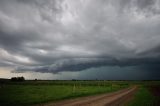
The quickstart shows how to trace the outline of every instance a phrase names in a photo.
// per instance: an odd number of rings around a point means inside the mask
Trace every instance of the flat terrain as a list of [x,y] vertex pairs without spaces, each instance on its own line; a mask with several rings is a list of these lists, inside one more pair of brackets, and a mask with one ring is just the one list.
[[159,83],[151,83],[153,84],[145,85],[140,85],[138,90],[134,96],[134,99],[127,104],[127,106],[160,106],[160,94],[159,96],[160,88],[159,90],[160,86]]
[[101,80],[103,81],[97,80],[67,80],[69,81],[61,80],[54,80],[50,81],[44,80],[34,80],[18,81],[14,81],[2,79],[0,81],[0,106],[54,106],[118,106],[160,106],[160,94],[159,96],[160,88],[160,81],[113,81]]
[[134,93],[137,91],[137,87],[135,85],[134,87],[128,88],[121,90],[111,93],[103,94],[95,96],[82,97],[80,98],[70,100],[66,100],[55,103],[51,103],[38,105],[36,106],[123,106],[127,101],[128,103],[128,99],[129,101],[131,97],[132,98]]
[[1,84],[0,93],[0,106],[30,106],[36,104],[41,104],[51,102],[56,102],[61,100],[70,99],[92,95],[102,94],[106,93],[113,92],[129,87],[129,85],[124,82],[119,82],[99,81],[31,81],[17,82],[13,82],[7,81],[9,82],[4,82]]

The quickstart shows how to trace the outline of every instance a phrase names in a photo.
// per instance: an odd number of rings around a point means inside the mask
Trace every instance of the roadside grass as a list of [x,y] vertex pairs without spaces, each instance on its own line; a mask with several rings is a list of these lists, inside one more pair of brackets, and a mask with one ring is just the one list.
[[128,86],[121,87],[123,86],[118,85],[108,86],[87,86],[65,85],[6,85],[5,87],[1,88],[0,89],[0,106],[24,106],[36,104],[39,104],[51,101],[56,101],[71,98],[90,95],[103,93],[106,92],[112,92],[126,87]]
[[138,91],[135,95],[134,99],[130,102],[129,103],[127,106],[154,106],[154,102],[155,98],[154,97],[151,93],[152,92],[149,92],[148,88],[146,86],[142,85],[141,85]]

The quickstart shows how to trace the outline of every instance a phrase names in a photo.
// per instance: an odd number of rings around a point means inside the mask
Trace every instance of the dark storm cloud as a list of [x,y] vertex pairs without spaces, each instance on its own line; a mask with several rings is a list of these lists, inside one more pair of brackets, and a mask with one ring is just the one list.
[[87,69],[91,67],[99,67],[107,65],[109,65],[113,66],[117,64],[117,60],[116,62],[115,60],[110,58],[111,59],[107,58],[109,59],[97,58],[89,58],[91,59],[85,58],[80,58],[76,59],[67,59],[55,62],[54,64],[43,66],[35,66],[29,67],[25,66],[17,67],[17,69],[15,71],[19,72],[24,71],[30,71],[34,70],[38,72],[44,72],[45,69],[45,72],[57,73],[63,71],[81,71]]
[[159,67],[160,61],[160,59],[154,58],[149,58],[133,59],[117,60],[113,58],[109,58],[109,57],[107,58],[89,58],[91,59],[86,58],[70,59],[63,60],[55,62],[54,64],[43,66],[22,66],[18,67],[13,71],[20,72],[33,71],[33,70],[37,72],[45,72],[54,73],[58,73],[62,71],[82,71],[91,68],[101,67],[106,66],[115,67],[119,67],[123,69],[125,69],[125,67],[134,67],[135,70],[145,71],[144,70],[152,73],[152,71],[156,72],[156,71],[160,70],[160,65]]
[[47,0],[1,0],[0,3],[0,66],[10,66],[15,67],[14,72],[19,72],[30,71],[56,73],[64,71],[80,71],[96,67],[108,66],[121,67],[136,66],[138,69],[150,71],[155,70],[159,70],[158,64],[160,63],[160,52],[159,48],[160,42],[160,0],[96,0]]

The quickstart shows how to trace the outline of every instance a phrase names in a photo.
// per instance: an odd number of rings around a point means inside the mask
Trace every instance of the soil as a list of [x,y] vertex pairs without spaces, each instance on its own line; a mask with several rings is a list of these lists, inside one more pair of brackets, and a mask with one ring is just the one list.
[[93,96],[83,97],[78,98],[74,99],[59,101],[60,102],[49,103],[37,105],[35,106],[123,106],[128,102],[133,99],[133,97],[135,93],[137,90],[137,86],[135,86],[133,87],[127,88],[125,89],[110,93],[102,94]]

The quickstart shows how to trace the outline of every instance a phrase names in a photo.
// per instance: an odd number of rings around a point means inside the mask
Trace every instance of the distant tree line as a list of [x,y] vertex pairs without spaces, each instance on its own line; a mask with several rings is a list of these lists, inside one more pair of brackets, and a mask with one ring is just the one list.
[[13,77],[12,76],[11,81],[25,81],[25,79],[22,75],[22,77]]

